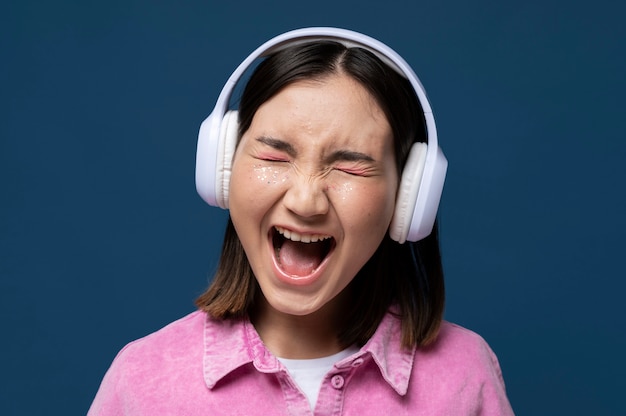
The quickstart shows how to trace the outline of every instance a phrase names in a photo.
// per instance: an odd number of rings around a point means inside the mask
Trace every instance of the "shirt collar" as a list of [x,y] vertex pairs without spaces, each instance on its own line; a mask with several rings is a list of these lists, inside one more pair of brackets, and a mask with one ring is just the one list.
[[382,320],[373,336],[364,346],[361,350],[369,353],[379,368],[382,376],[387,383],[400,395],[406,395],[413,366],[416,349],[415,347],[409,349],[402,347],[402,332],[400,316],[396,312],[396,308],[392,307]]
[[[258,371],[266,373],[274,373],[282,370],[282,365],[265,346],[251,323],[247,319],[233,320],[217,320],[207,317],[204,330],[204,345],[203,370],[206,384],[210,390],[223,378],[241,366],[252,363]],[[400,395],[405,395],[407,391],[415,353],[415,348],[407,350],[401,347],[401,325],[400,318],[392,312],[388,312],[383,319],[372,337],[358,352],[337,363],[336,367],[340,369],[352,366],[358,360],[362,361],[370,355],[378,367],[384,380]]]

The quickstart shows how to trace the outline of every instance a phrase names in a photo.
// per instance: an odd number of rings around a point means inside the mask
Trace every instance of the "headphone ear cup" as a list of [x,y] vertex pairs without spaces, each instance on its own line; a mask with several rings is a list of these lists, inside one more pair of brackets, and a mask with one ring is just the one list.
[[218,151],[215,168],[216,174],[216,199],[218,206],[224,209],[228,209],[228,200],[230,179],[232,168],[232,163],[236,147],[238,136],[238,111],[228,111],[224,116],[220,128],[220,132],[218,142]]
[[423,174],[426,160],[427,148],[427,144],[422,142],[416,142],[412,146],[408,156],[407,161],[403,170],[397,195],[394,214],[390,225],[389,232],[391,238],[400,243],[404,243],[411,228],[411,224]]

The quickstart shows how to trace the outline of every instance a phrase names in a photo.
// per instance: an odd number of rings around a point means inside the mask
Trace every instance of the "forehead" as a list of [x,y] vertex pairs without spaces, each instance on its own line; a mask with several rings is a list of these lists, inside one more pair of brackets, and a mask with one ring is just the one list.
[[326,144],[367,146],[391,140],[391,128],[384,113],[373,96],[359,82],[344,74],[334,74],[323,78],[300,81],[290,84],[258,108],[253,118],[249,131],[259,134],[272,136],[279,135],[281,139],[306,139],[304,143],[313,144],[323,141],[331,142]]

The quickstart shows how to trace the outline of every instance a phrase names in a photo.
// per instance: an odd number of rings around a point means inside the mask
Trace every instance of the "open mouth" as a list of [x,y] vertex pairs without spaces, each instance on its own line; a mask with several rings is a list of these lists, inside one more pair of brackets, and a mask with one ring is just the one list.
[[332,236],[319,234],[301,234],[279,227],[274,227],[272,238],[275,257],[278,265],[282,271],[291,276],[298,277],[305,277],[310,275],[316,271],[335,246],[334,238]]

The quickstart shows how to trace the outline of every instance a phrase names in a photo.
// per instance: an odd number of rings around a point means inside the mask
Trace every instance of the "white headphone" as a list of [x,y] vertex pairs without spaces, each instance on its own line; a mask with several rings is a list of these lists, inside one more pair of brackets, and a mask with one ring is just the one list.
[[438,144],[436,127],[429,101],[419,79],[406,61],[390,48],[377,40],[357,32],[335,28],[318,27],[294,30],[275,37],[266,42],[249,55],[237,68],[229,78],[218,97],[214,110],[202,123],[199,133],[196,160],[196,185],[198,193],[208,204],[228,209],[228,189],[230,181],[231,166],[237,142],[238,122],[238,115],[236,111],[228,111],[229,100],[238,81],[255,60],[289,46],[315,40],[330,40],[338,42],[348,47],[360,47],[370,51],[395,70],[410,81],[420,102],[425,117],[427,142],[423,143],[417,142],[412,145],[400,182],[395,209],[389,232],[391,238],[401,243],[423,239],[432,232],[441,195],[448,163]]

